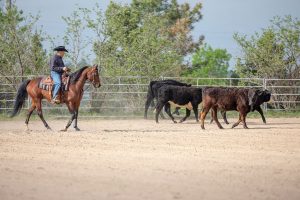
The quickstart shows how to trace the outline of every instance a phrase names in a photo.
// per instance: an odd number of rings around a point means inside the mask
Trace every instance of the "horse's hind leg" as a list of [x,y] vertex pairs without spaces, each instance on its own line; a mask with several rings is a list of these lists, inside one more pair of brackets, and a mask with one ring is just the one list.
[[44,125],[47,129],[51,130],[51,129],[45,120],[43,116],[42,110],[41,99],[38,99],[36,103],[37,111],[38,116],[39,116],[42,121]]
[[32,105],[28,111],[27,116],[25,122],[26,127],[26,131],[29,131],[29,127],[28,126],[30,118],[32,113],[36,108],[35,104],[32,102]]

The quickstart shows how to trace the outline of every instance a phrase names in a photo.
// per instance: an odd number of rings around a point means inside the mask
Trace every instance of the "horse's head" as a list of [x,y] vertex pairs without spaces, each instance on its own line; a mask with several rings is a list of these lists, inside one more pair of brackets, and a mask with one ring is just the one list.
[[100,79],[98,71],[98,65],[93,65],[87,73],[87,79],[92,83],[95,88],[99,88],[101,85]]

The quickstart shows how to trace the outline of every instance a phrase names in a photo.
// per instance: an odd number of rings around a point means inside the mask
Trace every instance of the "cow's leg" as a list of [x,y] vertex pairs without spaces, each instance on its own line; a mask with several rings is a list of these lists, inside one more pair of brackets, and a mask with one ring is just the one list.
[[180,115],[180,112],[179,114],[180,107],[176,107],[174,112],[172,114]]
[[213,111],[211,111],[211,117],[210,124],[212,124],[214,120],[213,117]]
[[[190,110],[186,108],[186,113],[185,117],[180,120],[180,123],[184,122],[190,115],[191,111]],[[197,116],[198,118],[198,115]]]
[[213,106],[215,107],[212,107],[211,113],[212,111],[213,118],[217,125],[220,129],[224,129],[223,128],[219,121],[218,122],[217,111],[217,107]]
[[45,120],[43,116],[42,109],[41,100],[43,99],[37,99],[36,103],[37,113],[38,115],[42,121],[44,125],[47,129],[51,130],[51,129]]
[[248,129],[246,122],[246,119],[247,113],[242,113],[241,115],[241,119],[243,123],[243,127],[246,129]]
[[204,121],[206,116],[210,109],[210,107],[204,107],[201,112],[200,114],[201,126],[202,129],[205,129],[204,125]]
[[257,108],[256,109],[260,114],[263,121],[263,123],[267,124],[266,123],[266,120],[264,116],[263,112],[260,106]]
[[35,104],[33,103],[35,102],[32,102],[32,106],[31,107],[28,111],[27,116],[25,122],[26,127],[26,131],[29,131],[29,127],[28,126],[30,118],[33,112],[36,108]]
[[167,113],[174,123],[177,123],[177,120],[176,122],[173,116],[172,116],[170,108],[170,104],[168,103],[166,103],[164,107],[166,113]]
[[241,119],[241,114],[239,114],[239,120],[235,123],[232,125],[232,129],[233,128],[239,125],[242,120]]
[[162,119],[166,119],[166,118],[163,114],[163,112],[160,112],[160,116]]
[[199,123],[198,109],[198,104],[196,103],[197,104],[194,103],[192,104],[195,117],[197,123],[198,121]]
[[227,121],[226,111],[221,111],[221,114],[225,123],[228,124],[229,124],[228,119]]
[[160,123],[158,121],[158,117],[164,105],[163,103],[159,102],[158,102],[156,106],[156,112],[155,117],[156,123]]

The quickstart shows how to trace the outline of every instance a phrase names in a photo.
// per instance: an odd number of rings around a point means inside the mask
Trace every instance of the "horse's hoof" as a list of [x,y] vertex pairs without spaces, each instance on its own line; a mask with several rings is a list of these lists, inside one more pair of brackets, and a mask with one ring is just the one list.
[[174,120],[173,122],[176,124],[178,122]]
[[30,130],[27,124],[25,124],[25,127],[24,132],[29,133],[30,131]]
[[66,129],[63,129],[59,131],[63,132],[66,132],[68,130]]
[[81,130],[77,127],[75,127],[73,128],[77,131],[79,131]]
[[51,128],[52,127],[47,126],[46,128],[48,129],[46,130],[53,131]]

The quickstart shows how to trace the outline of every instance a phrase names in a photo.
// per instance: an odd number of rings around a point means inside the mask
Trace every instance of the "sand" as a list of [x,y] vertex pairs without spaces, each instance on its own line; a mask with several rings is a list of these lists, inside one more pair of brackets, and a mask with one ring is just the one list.
[[[267,119],[268,124],[263,124],[260,119],[248,119],[249,130],[243,129],[241,125],[234,129],[230,129],[231,125],[224,125],[225,130],[219,130],[215,124],[206,123],[206,130],[201,130],[200,125],[191,119],[183,124],[174,124],[169,120],[160,120],[160,124],[156,124],[153,120],[79,120],[79,127],[83,130],[76,133],[72,127],[68,132],[58,132],[66,125],[66,120],[49,120],[49,124],[55,131],[46,131],[39,119],[30,123],[31,132],[24,132],[24,121],[0,121],[0,200],[21,199],[68,199],[72,200],[93,199],[126,199],[130,200],[141,199],[231,199],[279,199],[300,200],[300,119],[294,118]],[[235,120],[229,119],[230,123]]]

